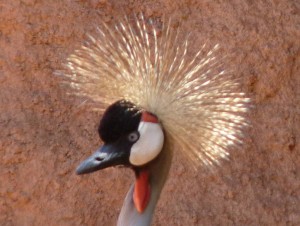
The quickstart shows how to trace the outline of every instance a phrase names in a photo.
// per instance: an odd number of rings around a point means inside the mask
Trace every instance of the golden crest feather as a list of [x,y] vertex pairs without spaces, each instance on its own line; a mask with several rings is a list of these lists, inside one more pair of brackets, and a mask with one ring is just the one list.
[[67,66],[71,73],[65,75],[74,94],[86,97],[93,102],[96,109],[101,111],[114,102],[121,99],[125,99],[158,116],[164,128],[174,141],[177,146],[197,165],[201,163],[211,165],[228,156],[228,147],[241,142],[242,129],[248,124],[245,115],[249,107],[250,100],[245,93],[240,91],[239,83],[233,76],[222,69],[222,64],[216,55],[218,44],[210,50],[204,45],[192,58],[189,53],[188,37],[182,44],[179,44],[178,29],[172,30],[170,20],[168,25],[163,27],[159,35],[154,27],[143,18],[131,22],[126,18],[110,29],[105,23],[98,31],[97,37],[89,36],[88,42],[68,58]]

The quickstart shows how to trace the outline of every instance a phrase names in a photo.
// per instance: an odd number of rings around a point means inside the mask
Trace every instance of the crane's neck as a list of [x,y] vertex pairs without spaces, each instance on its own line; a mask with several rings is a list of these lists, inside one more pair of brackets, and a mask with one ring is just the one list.
[[125,198],[121,212],[119,216],[117,226],[150,226],[154,210],[168,175],[171,163],[172,157],[172,153],[169,142],[166,138],[163,149],[159,155],[147,168],[149,174],[150,192],[150,198],[146,208],[141,214],[137,210],[133,200],[134,192],[134,188],[135,184],[131,185],[130,189]]

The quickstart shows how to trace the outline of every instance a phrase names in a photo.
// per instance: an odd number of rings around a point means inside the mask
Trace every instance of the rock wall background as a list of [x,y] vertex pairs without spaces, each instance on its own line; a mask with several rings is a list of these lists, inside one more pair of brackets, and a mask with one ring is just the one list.
[[225,53],[234,53],[236,57],[229,63],[236,68],[236,74],[241,77],[244,89],[252,93],[256,107],[250,115],[253,124],[243,150],[232,152],[231,161],[225,162],[214,173],[201,169],[197,172],[192,171],[179,155],[175,155],[170,177],[163,192],[156,211],[153,225],[300,225],[300,68],[300,4],[298,0],[270,0],[194,1],[190,0],[140,1],[79,0],[74,1],[18,0],[0,2],[0,226],[63,225],[114,225],[126,193],[134,176],[127,169],[109,169],[83,177],[76,176],[73,169],[100,144],[96,130],[100,115],[80,106],[76,99],[66,96],[59,84],[61,80],[52,73],[60,68],[66,57],[86,39],[86,33],[92,33],[101,20],[113,25],[117,16],[124,14],[132,15],[142,12],[148,18],[173,17],[174,27],[177,23],[187,32],[193,31],[198,40],[193,43],[196,49],[206,41],[210,44],[221,43]]

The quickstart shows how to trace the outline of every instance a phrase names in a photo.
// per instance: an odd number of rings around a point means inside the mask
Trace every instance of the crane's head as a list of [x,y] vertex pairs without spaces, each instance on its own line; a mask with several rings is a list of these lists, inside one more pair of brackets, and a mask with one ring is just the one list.
[[149,200],[150,190],[149,174],[147,165],[153,161],[160,153],[163,147],[164,141],[164,135],[162,127],[155,115],[139,108],[130,102],[124,100],[120,100],[108,107],[101,120],[98,130],[100,137],[104,143],[96,152],[80,164],[80,165],[77,169],[77,174],[84,174],[89,173],[106,168],[111,166],[122,165],[132,168],[135,172],[137,178],[135,191],[133,199],[138,212],[142,212],[146,207]]
[[[68,58],[68,68],[71,72],[66,74],[67,82],[73,93],[93,102],[96,110],[108,105],[117,99],[122,98],[133,101],[132,103],[124,100],[118,101],[107,108],[100,122],[99,131],[100,137],[104,143],[94,154],[83,162],[77,169],[77,174],[90,173],[108,167],[118,165],[124,165],[133,169],[136,175],[135,185],[131,187],[125,200],[119,219],[120,225],[149,225],[151,217],[170,168],[172,147],[182,151],[196,168],[202,163],[210,168],[221,159],[227,159],[229,147],[236,147],[243,142],[244,129],[248,126],[247,114],[251,100],[247,94],[241,91],[238,78],[224,69],[223,58],[220,62],[216,54],[219,44],[211,48],[206,44],[193,55],[189,50],[188,39],[179,45],[178,30],[174,31],[170,22],[163,26],[159,36],[155,27],[149,29],[150,20],[135,20],[134,25],[126,18],[113,28],[104,24],[97,37],[90,36],[90,41]],[[130,224],[123,222],[131,218]],[[136,224],[131,222],[141,222]]]

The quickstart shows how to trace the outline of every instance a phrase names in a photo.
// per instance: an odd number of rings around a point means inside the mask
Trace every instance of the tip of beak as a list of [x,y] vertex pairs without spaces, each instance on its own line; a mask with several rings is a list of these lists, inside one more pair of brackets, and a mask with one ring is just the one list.
[[92,161],[92,159],[90,158],[84,161],[77,167],[75,172],[76,172],[77,175],[80,175],[90,173],[95,171],[97,166],[97,162],[96,161]]
[[81,167],[81,165],[77,167],[75,172],[77,176],[78,175],[85,174],[84,169],[83,171],[83,167]]

